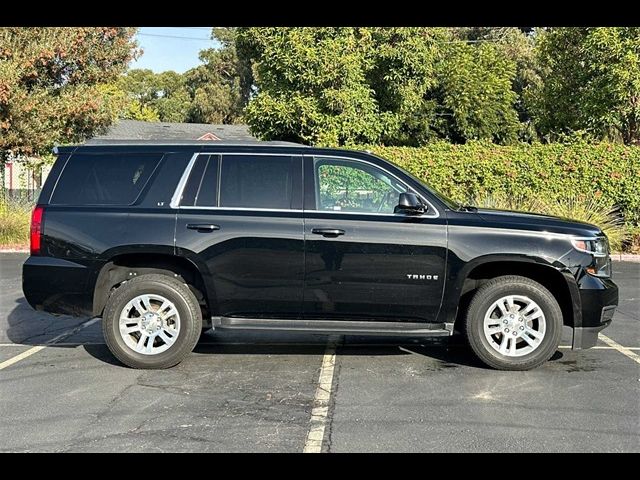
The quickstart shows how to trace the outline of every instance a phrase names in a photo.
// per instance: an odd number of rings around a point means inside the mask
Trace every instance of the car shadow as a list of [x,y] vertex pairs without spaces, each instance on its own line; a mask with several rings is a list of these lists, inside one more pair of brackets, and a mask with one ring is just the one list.
[[[337,354],[341,356],[382,356],[417,355],[437,361],[442,369],[464,366],[482,369],[488,368],[478,360],[461,336],[425,338],[372,336],[332,335],[287,332],[215,331],[210,330],[202,335],[194,350],[194,354],[253,355],[323,355],[329,343],[335,344]],[[111,353],[104,343],[99,322],[71,335],[59,343],[47,343],[62,333],[72,331],[89,318],[58,316],[33,310],[24,298],[20,298],[8,316],[8,327],[6,334],[11,342],[27,345],[45,345],[54,348],[75,348],[80,346],[91,356],[102,362],[117,366],[124,366]],[[558,350],[550,360],[555,361],[562,358],[562,353]]]
[[[67,332],[71,332],[89,319],[89,317],[75,317],[64,315],[54,315],[44,312],[35,310],[29,305],[24,297],[20,297],[14,300],[14,306],[6,317],[7,324],[4,328],[4,335],[11,343],[35,346],[47,344],[57,337]],[[83,332],[83,339],[87,339],[87,334],[91,333],[93,337],[102,339],[99,323],[87,328],[87,332]],[[64,342],[59,342],[63,344],[56,344],[50,346],[65,347],[69,346]]]

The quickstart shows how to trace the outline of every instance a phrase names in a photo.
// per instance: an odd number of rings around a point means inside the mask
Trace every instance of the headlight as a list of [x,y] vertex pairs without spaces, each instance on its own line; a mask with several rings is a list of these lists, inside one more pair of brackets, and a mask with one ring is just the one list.
[[571,242],[575,249],[590,254],[592,257],[592,263],[586,267],[586,270],[589,274],[600,277],[610,277],[611,269],[609,254],[609,245],[606,236],[590,238],[572,238]]

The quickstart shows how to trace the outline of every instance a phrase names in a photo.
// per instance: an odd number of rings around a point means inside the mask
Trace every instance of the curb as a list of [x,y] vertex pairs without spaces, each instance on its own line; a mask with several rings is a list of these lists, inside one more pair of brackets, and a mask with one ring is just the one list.
[[631,262],[636,263],[640,263],[640,254],[611,254],[611,259],[614,261]]

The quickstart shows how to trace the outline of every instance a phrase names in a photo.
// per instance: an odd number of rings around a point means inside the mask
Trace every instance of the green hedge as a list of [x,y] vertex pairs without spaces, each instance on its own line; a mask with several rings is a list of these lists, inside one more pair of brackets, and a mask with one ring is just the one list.
[[476,142],[459,145],[440,142],[417,148],[402,147],[360,146],[359,149],[366,149],[399,165],[425,181],[429,185],[456,200],[464,202],[472,198],[489,194],[550,199],[560,198],[569,194],[602,197],[603,201],[619,206],[626,224],[630,226],[640,225],[640,147],[606,143],[593,144],[520,144],[505,146]]

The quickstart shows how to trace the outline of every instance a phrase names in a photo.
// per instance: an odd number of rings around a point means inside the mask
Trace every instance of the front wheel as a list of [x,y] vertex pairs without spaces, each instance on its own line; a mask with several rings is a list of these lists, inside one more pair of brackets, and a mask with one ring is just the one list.
[[509,275],[492,279],[480,287],[472,299],[467,311],[465,330],[468,341],[473,351],[482,362],[494,368],[502,370],[528,370],[539,366],[547,361],[555,352],[559,344],[562,332],[562,313],[557,301],[545,287],[529,278]]
[[103,333],[108,347],[117,359],[129,367],[152,369],[167,368],[177,364],[192,351],[197,342],[201,332],[202,320],[201,310],[196,298],[187,285],[175,278],[160,274],[149,274],[136,277],[120,286],[109,298],[106,304],[103,317]]

